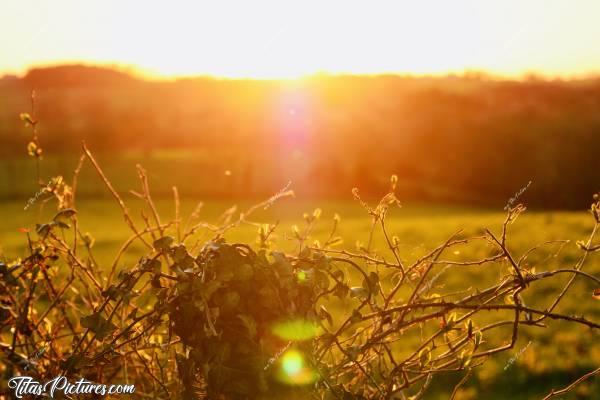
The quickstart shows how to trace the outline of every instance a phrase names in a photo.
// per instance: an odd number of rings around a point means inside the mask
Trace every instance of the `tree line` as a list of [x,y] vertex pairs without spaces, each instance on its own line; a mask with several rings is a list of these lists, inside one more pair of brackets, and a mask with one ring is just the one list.
[[203,194],[267,194],[291,178],[297,191],[320,195],[345,196],[352,187],[359,184],[365,194],[376,193],[387,186],[387,177],[394,172],[399,178],[398,187],[404,198],[429,199],[498,205],[531,181],[527,194],[528,204],[545,207],[581,207],[589,202],[589,194],[598,190],[600,141],[600,80],[558,81],[531,79],[520,81],[497,80],[476,76],[432,78],[395,76],[315,76],[297,81],[243,80],[193,78],[164,81],[144,80],[113,69],[72,65],[34,69],[22,77],[0,79],[0,154],[6,162],[0,164],[7,177],[7,161],[25,153],[28,137],[18,113],[30,109],[30,90],[36,89],[35,114],[40,121],[40,145],[54,154],[68,154],[79,148],[83,139],[97,154],[109,154],[115,159],[134,153],[182,169],[199,169],[235,183],[216,185],[218,193],[207,184],[198,184]]

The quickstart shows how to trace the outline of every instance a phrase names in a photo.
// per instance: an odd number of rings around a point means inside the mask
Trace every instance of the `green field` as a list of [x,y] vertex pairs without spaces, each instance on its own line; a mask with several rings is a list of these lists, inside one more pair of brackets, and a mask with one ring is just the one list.
[[[400,209],[391,209],[387,224],[391,233],[400,239],[403,259],[411,262],[460,229],[465,236],[474,236],[482,233],[485,227],[498,232],[505,215],[502,210],[482,209],[450,205],[407,204]],[[323,209],[322,217],[313,231],[314,238],[324,240],[331,230],[333,216],[337,213],[342,219],[337,233],[345,240],[340,247],[353,251],[357,240],[366,245],[371,227],[370,218],[357,202],[349,201],[321,201],[288,198],[281,200],[268,210],[258,210],[251,219],[259,223],[280,223],[276,233],[276,247],[289,251],[293,250],[293,243],[289,238],[292,233],[292,226],[297,225],[302,228],[302,216],[305,211],[311,213],[316,208]],[[544,241],[563,239],[572,240],[562,251],[563,262],[572,262],[579,253],[574,243],[587,237],[592,225],[590,215],[583,210],[579,212],[551,211],[527,211],[511,228],[510,248],[518,253]],[[132,233],[124,223],[122,213],[116,201],[108,198],[100,199],[77,199],[81,232],[91,232],[95,239],[94,249],[97,260],[100,264],[111,260],[111,256]],[[24,210],[27,199],[0,202],[2,222],[0,229],[0,246],[5,257],[16,256],[26,248],[25,235],[18,230],[21,228],[34,228],[36,222],[44,222],[52,217],[55,208],[49,204],[42,206],[36,205]],[[237,208],[236,215],[258,202],[247,201],[235,203],[217,200],[202,201],[199,221],[216,223],[225,210],[233,206]],[[257,237],[256,226],[242,225],[228,233],[227,238],[233,241],[254,242]],[[164,222],[174,219],[174,202],[170,199],[158,199],[155,204]],[[132,215],[141,226],[142,202],[130,194],[124,197]],[[200,201],[183,199],[180,204],[182,224]],[[376,230],[372,248],[386,250],[383,236]],[[210,232],[200,230],[198,238],[210,238]],[[467,258],[479,254],[462,254]]]
[[[578,326],[549,321],[547,329],[524,327],[516,347],[513,351],[498,356],[477,370],[476,378],[461,392],[462,399],[479,398],[477,394],[496,392],[498,398],[539,398],[553,387],[561,387],[596,366],[600,357],[600,341],[597,333]],[[391,209],[387,222],[389,233],[399,238],[402,261],[413,261],[460,229],[462,236],[479,236],[485,227],[498,233],[505,215],[500,210],[478,209],[455,206],[406,203],[401,209]],[[524,266],[541,271],[572,266],[582,254],[574,242],[587,238],[592,227],[592,218],[583,210],[579,212],[526,211],[510,228],[508,245],[517,257],[538,243],[568,238],[568,243],[550,244],[530,254]],[[302,228],[302,213],[322,208],[322,215],[313,232],[313,239],[324,240],[329,235],[334,213],[340,214],[341,220],[338,232],[345,242],[338,248],[356,252],[356,242],[367,243],[371,226],[369,217],[358,203],[350,201],[329,201],[319,202],[302,199],[283,199],[268,210],[257,212],[251,220],[261,223],[280,221],[275,238],[275,247],[291,252],[297,250],[291,237],[293,224]],[[100,269],[109,269],[118,249],[131,235],[125,224],[117,203],[113,199],[82,198],[77,200],[81,233],[90,232],[95,239],[92,254]],[[3,258],[8,261],[26,253],[26,236],[19,228],[34,228],[36,221],[49,221],[54,211],[50,204],[23,209],[27,200],[0,202],[0,250]],[[437,267],[440,274],[436,283],[444,291],[469,287],[485,288],[505,273],[503,267],[468,268],[454,267],[443,270],[444,265]],[[577,282],[557,311],[569,314],[583,314],[594,321],[600,319],[599,303],[590,296],[594,288],[589,283]],[[441,259],[473,260],[489,256],[494,249],[483,243],[473,243],[444,255]],[[541,282],[534,292],[536,296],[525,300],[542,308],[569,276],[558,276],[551,287]],[[224,211],[233,205],[222,201],[207,201],[200,211],[200,220],[215,224]],[[243,225],[226,234],[227,240],[254,243],[257,237],[257,226]],[[143,253],[144,248],[140,245],[131,247],[117,265],[118,269],[130,269]],[[155,202],[164,222],[175,218],[173,200],[161,198]],[[131,195],[124,195],[132,213],[140,227],[142,203]],[[389,257],[383,236],[376,230],[371,247],[384,257]],[[198,202],[184,198],[181,202],[181,219],[185,221]],[[593,381],[578,388],[584,398],[592,398],[599,385]],[[583,268],[588,272],[600,275],[600,261],[592,256]],[[187,243],[210,238],[210,231],[200,231]],[[432,390],[432,397],[445,391],[445,383],[439,380]],[[252,201],[237,204],[238,212],[252,206]],[[516,361],[505,371],[508,360],[518,354]],[[447,393],[439,398],[447,398]]]

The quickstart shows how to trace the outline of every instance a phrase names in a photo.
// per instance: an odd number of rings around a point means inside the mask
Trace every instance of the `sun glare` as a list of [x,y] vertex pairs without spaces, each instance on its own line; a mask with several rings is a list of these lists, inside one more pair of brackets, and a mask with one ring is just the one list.
[[83,62],[134,66],[144,74],[166,77],[204,74],[227,77],[278,78],[295,78],[320,72],[370,74],[395,72],[421,74],[441,74],[471,70],[482,70],[500,74],[520,74],[531,71],[549,74],[581,74],[600,69],[600,53],[588,51],[595,48],[594,40],[600,36],[600,26],[594,19],[600,12],[600,2],[580,0],[575,8],[571,2],[534,0],[526,2],[511,0],[481,2],[469,0],[404,2],[390,1],[361,2],[332,0],[327,2],[310,0],[300,2],[267,0],[255,2],[215,1],[186,1],[162,2],[105,0],[97,1],[60,0],[52,2],[17,1],[9,0],[0,5],[0,32],[2,36],[23,39],[0,41],[0,72],[22,72],[33,65],[79,61]]

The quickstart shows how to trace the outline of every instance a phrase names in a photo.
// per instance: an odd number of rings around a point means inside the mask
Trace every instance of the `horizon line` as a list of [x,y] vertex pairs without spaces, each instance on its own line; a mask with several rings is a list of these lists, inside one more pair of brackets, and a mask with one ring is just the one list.
[[35,70],[62,67],[76,67],[99,68],[110,70],[126,74],[136,79],[147,81],[165,82],[192,79],[206,79],[240,81],[298,81],[321,77],[378,77],[391,76],[408,79],[442,79],[447,78],[470,79],[476,79],[484,81],[513,81],[524,82],[534,80],[550,82],[554,81],[571,82],[595,80],[600,79],[600,70],[582,73],[560,74],[554,73],[552,74],[537,70],[527,70],[517,74],[513,73],[500,73],[484,69],[468,68],[461,70],[451,70],[443,72],[430,72],[390,71],[366,72],[336,71],[320,70],[294,76],[264,76],[215,74],[207,72],[201,72],[189,74],[166,74],[154,71],[150,69],[130,64],[107,62],[91,62],[78,60],[66,61],[32,64],[20,71],[0,70],[0,79],[12,76],[21,79],[25,78],[31,71]]

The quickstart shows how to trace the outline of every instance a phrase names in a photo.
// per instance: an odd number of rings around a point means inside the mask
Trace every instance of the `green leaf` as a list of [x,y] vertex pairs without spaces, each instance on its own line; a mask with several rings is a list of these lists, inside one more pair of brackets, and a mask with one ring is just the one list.
[[178,262],[178,266],[186,272],[192,272],[195,264],[195,262],[194,258],[189,255],[186,255],[182,260]]
[[351,316],[350,321],[353,323],[358,323],[362,321],[363,317],[361,313],[358,310],[354,309]]
[[[178,263],[179,263],[189,256],[187,250],[184,245],[179,245],[175,247],[174,248],[172,252],[174,261]],[[169,246],[172,242],[172,241],[167,245]],[[156,246],[156,241],[155,243],[155,248]]]
[[281,280],[291,280],[293,277],[293,268],[290,262],[283,253],[279,252],[272,252],[272,256],[275,261],[275,265],[277,273]]
[[471,319],[469,319],[467,325],[467,334],[469,338],[472,337],[473,331],[473,323]]
[[[112,300],[117,300],[120,293],[119,289],[113,284],[114,285],[110,285],[107,289],[102,292],[102,296],[106,298],[110,298]],[[82,320],[82,326],[83,324],[83,318]]]
[[369,278],[372,283],[377,284],[379,283],[379,276],[376,272],[372,271],[369,274]]
[[376,293],[379,287],[379,278],[378,274],[373,271],[369,273],[368,277],[363,278],[362,287],[367,290],[371,293]]
[[62,210],[55,214],[53,221],[67,221],[78,212],[74,209],[70,208],[67,208]]
[[471,362],[472,358],[472,352],[468,350],[465,349],[459,354],[458,359],[460,363],[461,367],[465,368],[469,366]]
[[60,228],[65,229],[69,229],[70,227],[70,225],[64,222],[60,221],[56,221],[55,224],[57,226]]
[[97,329],[103,318],[99,313],[95,313],[81,318],[80,322],[83,327],[87,328],[92,330]]
[[61,363],[61,367],[67,371],[72,372],[78,369],[79,364],[84,360],[84,356],[75,354],[70,356],[67,359]]
[[55,223],[49,223],[45,224],[37,224],[36,227],[36,231],[39,236],[43,239],[47,237]]
[[164,236],[154,241],[153,246],[157,251],[166,252],[174,241],[174,238],[170,236]]
[[318,312],[318,314],[321,319],[326,319],[330,326],[334,325],[333,324],[333,319],[331,315],[328,311],[324,305],[320,305]]
[[335,270],[331,273],[334,278],[338,280],[343,280],[344,278],[344,272],[341,270]]
[[330,269],[330,267],[331,267],[329,258],[325,257],[326,256],[319,255],[319,258],[315,260],[317,261],[315,267],[316,269],[320,269],[326,271]]
[[102,340],[116,330],[117,326],[112,323],[108,321],[98,312],[85,317],[82,317],[80,321],[82,326],[86,328],[95,333],[98,340]]
[[141,268],[143,271],[150,272],[160,272],[161,268],[161,263],[158,259],[154,258],[150,259],[148,258],[144,258],[141,262]]
[[334,295],[341,299],[344,299],[348,294],[350,290],[348,286],[346,284],[342,283],[338,283],[335,288],[334,291]]
[[330,283],[329,276],[324,272],[320,270],[315,270],[315,282],[322,290],[327,291],[329,287]]

